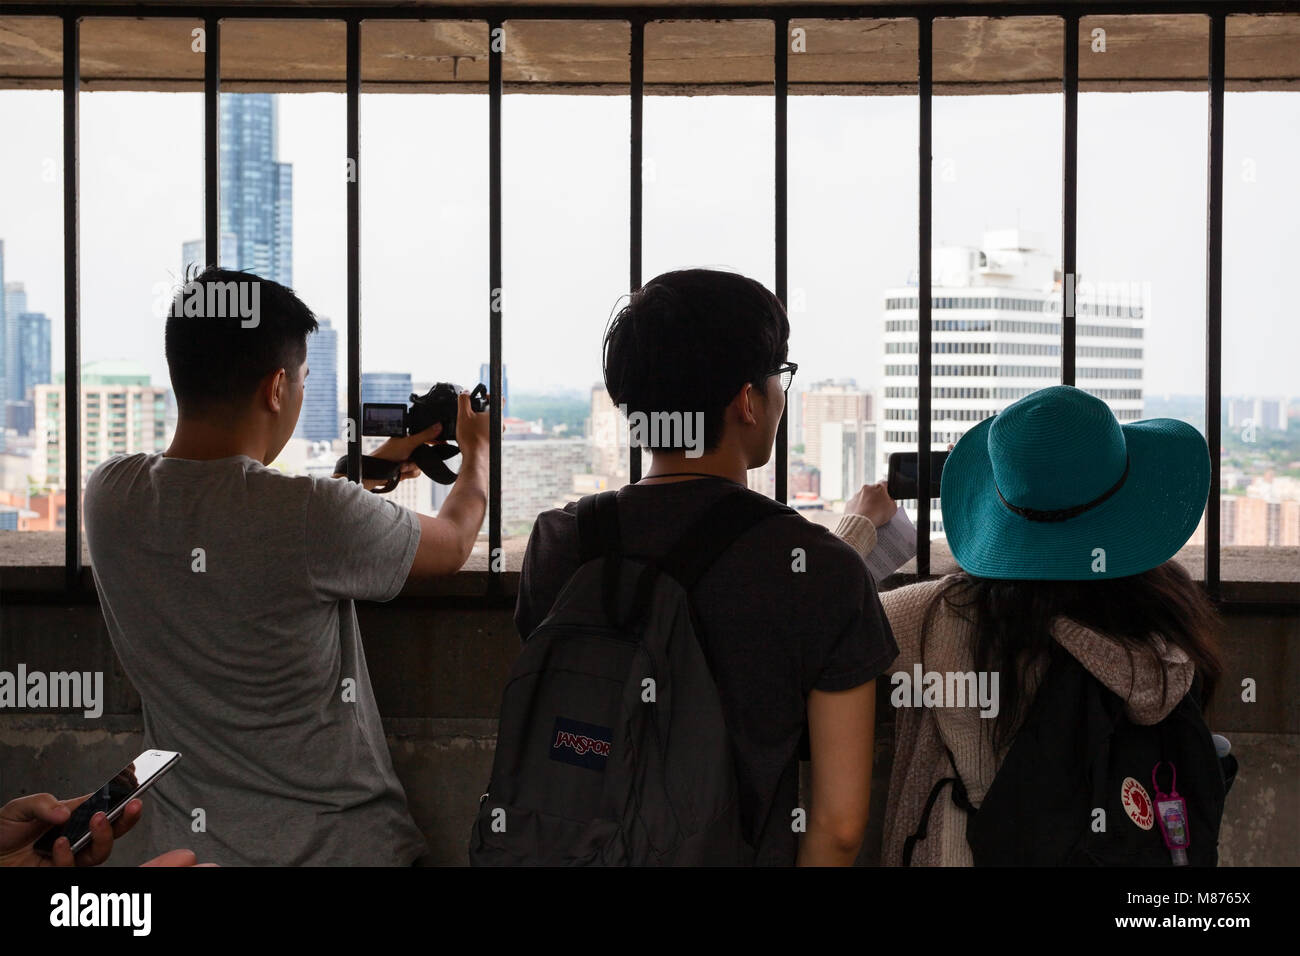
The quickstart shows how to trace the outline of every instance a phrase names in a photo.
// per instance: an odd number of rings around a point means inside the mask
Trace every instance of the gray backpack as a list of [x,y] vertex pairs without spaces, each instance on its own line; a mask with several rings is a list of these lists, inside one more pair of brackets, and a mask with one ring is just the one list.
[[760,520],[791,509],[756,493],[738,488],[711,507],[663,558],[651,560],[622,553],[614,491],[586,497],[576,507],[582,563],[557,598],[550,613],[527,639],[505,688],[492,775],[471,833],[469,853],[472,865],[748,865],[755,852],[743,836],[734,756],[717,689],[700,643],[689,593],[701,576],[732,543]]

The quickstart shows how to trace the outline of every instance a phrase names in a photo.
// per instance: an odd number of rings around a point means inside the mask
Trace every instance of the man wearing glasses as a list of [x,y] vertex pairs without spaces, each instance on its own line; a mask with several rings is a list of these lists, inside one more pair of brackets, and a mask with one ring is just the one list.
[[[700,578],[691,597],[700,622],[697,633],[717,687],[736,759],[743,831],[758,865],[851,864],[859,853],[867,825],[872,764],[875,678],[886,671],[898,651],[871,578],[859,554],[836,535],[787,508],[752,525]],[[700,416],[703,422],[702,449],[667,446],[661,433],[651,435],[652,460],[644,478],[619,490],[616,501],[623,552],[653,557],[667,554],[681,533],[718,501],[746,485],[746,473],[768,462],[796,365],[787,361],[789,321],[778,299],[759,283],[735,273],[689,269],[660,275],[631,296],[604,336],[604,375],[610,398],[630,414]],[[517,629],[525,641],[550,610],[559,592],[580,564],[575,504],[539,515],[525,555],[516,614]],[[798,755],[806,727],[811,757],[812,797],[808,806],[798,803]],[[872,517],[862,495],[854,499],[861,523],[884,523],[888,516]]]

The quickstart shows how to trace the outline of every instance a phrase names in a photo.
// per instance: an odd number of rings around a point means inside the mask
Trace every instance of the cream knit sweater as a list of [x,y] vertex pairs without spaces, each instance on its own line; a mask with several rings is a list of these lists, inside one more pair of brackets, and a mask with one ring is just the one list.
[[[951,775],[948,747],[972,804],[979,808],[1006,751],[995,753],[976,704],[966,708],[899,707],[896,714],[893,762],[886,805],[881,863],[902,866],[904,841],[917,829],[927,797],[938,780]],[[1127,701],[1126,715],[1137,724],[1155,724],[1168,715],[1191,687],[1195,666],[1181,649],[1159,643],[1162,662],[1167,671],[1167,693],[1162,694],[1161,667],[1147,655],[1130,655],[1120,643],[1066,619],[1057,619],[1052,637],[1107,687]],[[880,595],[900,652],[883,681],[900,672],[911,676],[917,662],[924,672],[973,672],[973,626],[941,602],[934,613],[923,660],[921,656],[921,625],[927,608],[949,578],[910,585]],[[926,839],[915,844],[912,865],[971,866],[973,861],[965,835],[966,817],[946,788],[934,805]],[[865,556],[875,545],[875,529],[866,518],[846,514],[835,532]],[[1026,674],[1029,701],[1042,678],[1046,663],[1041,661]],[[893,685],[878,686],[877,695],[888,694]]]

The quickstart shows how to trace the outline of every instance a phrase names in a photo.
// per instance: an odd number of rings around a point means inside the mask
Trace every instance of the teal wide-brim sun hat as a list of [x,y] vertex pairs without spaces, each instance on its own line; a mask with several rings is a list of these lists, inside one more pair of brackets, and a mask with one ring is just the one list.
[[1155,568],[1175,555],[1195,531],[1205,508],[1209,490],[1210,464],[1207,442],[1193,426],[1174,419],[1153,419],[1121,425],[1104,402],[1072,386],[1054,386],[1031,393],[966,433],[953,448],[942,470],[941,501],[947,541],[956,563],[970,575],[990,579],[1075,580],[1127,577]]

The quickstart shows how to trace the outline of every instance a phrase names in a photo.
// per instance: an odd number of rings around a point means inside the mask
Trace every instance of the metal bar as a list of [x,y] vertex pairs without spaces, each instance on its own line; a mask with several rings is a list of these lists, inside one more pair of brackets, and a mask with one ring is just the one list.
[[81,534],[81,413],[79,282],[79,52],[79,21],[76,15],[65,15],[63,19],[63,65],[62,88],[63,124],[64,293],[65,381],[64,385],[65,519],[66,524],[65,591],[71,593],[79,587],[82,567]]
[[1071,14],[1064,19],[1064,102],[1062,240],[1062,384],[1074,386],[1076,382],[1076,313],[1075,292],[1077,285],[1077,184],[1078,136],[1078,83],[1079,51],[1078,40],[1079,16]]
[[503,422],[502,391],[503,378],[502,359],[502,140],[503,47],[506,40],[503,19],[494,16],[489,22],[489,269],[490,379],[489,546],[489,573],[488,594],[501,594],[504,562],[500,560],[502,543],[501,511],[502,499],[502,426]]
[[[634,6],[490,4],[438,7],[409,4],[357,4],[334,6],[267,4],[217,4],[203,7],[203,13],[221,18],[306,20],[387,19],[431,21],[500,20],[627,20],[634,15],[648,20],[765,20],[778,12],[792,19],[889,18],[931,19],[953,17],[1001,18],[1031,16],[1063,16],[1080,11],[1086,4],[1059,0],[1053,2],[999,3],[995,2],[901,3],[797,3],[785,5],[751,4],[721,7],[698,4]],[[1205,2],[1198,0],[1142,0],[1138,2],[1109,0],[1086,3],[1088,16],[1175,14],[1211,15],[1300,12],[1300,0],[1256,0]],[[79,4],[57,7],[59,14],[66,17],[161,18],[194,18],[196,8],[180,4]],[[51,16],[50,4],[29,3],[4,6],[5,16]]]
[[[788,305],[788,89],[789,17],[775,17],[774,22],[774,115],[775,123],[774,154],[774,222],[775,292],[783,307]],[[784,405],[775,440],[775,499],[783,503],[788,500],[788,426],[789,410],[787,401]]]
[[208,265],[220,266],[219,146],[220,142],[219,104],[220,88],[220,19],[209,15],[205,20],[205,73],[204,96],[205,137],[204,148],[204,220],[205,252],[200,271]]
[[1209,131],[1207,217],[1206,397],[1206,437],[1210,455],[1210,483],[1205,520],[1205,584],[1210,597],[1217,600],[1221,597],[1220,566],[1220,457],[1222,444],[1221,427],[1221,356],[1224,140],[1224,97],[1226,69],[1226,20],[1222,13],[1210,17],[1209,64]]
[[[630,22],[630,140],[629,279],[629,292],[640,290],[642,283],[643,199],[643,101],[644,79],[644,38],[645,24],[643,20],[635,19]],[[642,451],[629,440],[629,480],[634,483],[640,480],[642,473]]]
[[931,246],[932,224],[932,103],[933,81],[933,20],[923,16],[919,22],[918,65],[919,122],[918,151],[919,198],[918,207],[918,393],[917,436],[918,463],[917,478],[917,574],[923,578],[930,573],[930,498],[928,493],[930,481],[931,396],[932,302]]
[[360,386],[361,375],[360,280],[360,225],[359,100],[361,84],[360,19],[349,19],[346,30],[346,152],[348,163],[348,175],[346,185],[347,232],[347,398],[349,428],[347,472],[349,480],[360,481],[362,452],[361,433],[362,416]]

